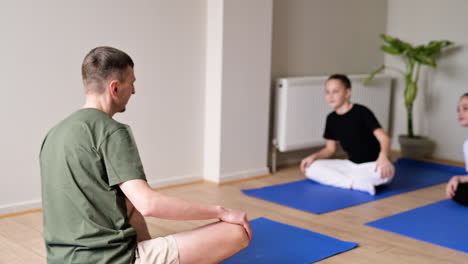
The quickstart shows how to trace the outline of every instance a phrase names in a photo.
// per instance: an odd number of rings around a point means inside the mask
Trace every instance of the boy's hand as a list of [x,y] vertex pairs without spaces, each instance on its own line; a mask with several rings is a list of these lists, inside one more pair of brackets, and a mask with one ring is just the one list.
[[459,176],[453,176],[449,181],[447,184],[446,189],[446,193],[448,198],[452,198],[454,197],[460,181]]
[[380,177],[383,179],[393,177],[394,173],[394,167],[393,165],[387,157],[386,155],[379,155],[379,156],[376,162],[376,166],[375,170],[378,171],[376,170],[380,169]]
[[311,155],[305,158],[301,161],[300,168],[303,174],[304,172],[304,175],[306,170],[316,159],[316,155],[314,154]]

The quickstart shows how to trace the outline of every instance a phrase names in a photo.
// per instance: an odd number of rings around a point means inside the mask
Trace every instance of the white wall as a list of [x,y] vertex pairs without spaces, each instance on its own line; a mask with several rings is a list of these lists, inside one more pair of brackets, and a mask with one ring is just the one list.
[[[17,1],[7,0],[0,3],[0,22],[2,62],[0,66],[4,99],[0,107],[0,117],[3,122],[0,134],[0,157],[3,175],[0,196],[0,214],[39,207],[40,183],[38,156],[41,141],[50,127],[80,107],[83,102],[80,73],[81,60],[90,49],[99,45],[112,45],[128,52],[136,62],[137,92],[130,102],[127,112],[115,117],[133,127],[149,181],[155,186],[208,178],[207,165],[212,160],[217,161],[211,175],[216,182],[255,175],[265,171],[267,141],[270,56],[272,77],[328,74],[333,72],[366,73],[385,61],[378,48],[381,42],[377,35],[384,32],[388,22],[387,32],[415,42],[425,42],[431,39],[448,38],[464,46],[468,43],[464,28],[468,21],[462,10],[467,10],[467,3],[461,0],[439,1],[412,1],[392,0],[388,2],[388,21],[386,0],[313,0],[274,0],[273,41],[271,35],[272,0],[241,1],[231,0],[166,0],[130,2],[121,0],[66,2],[57,0],[35,1]],[[438,157],[461,160],[461,145],[465,131],[457,125],[454,108],[459,95],[467,91],[467,53],[464,48],[440,61],[440,67],[430,74],[424,102],[419,105],[426,118],[419,118],[416,129],[436,139]],[[401,87],[396,90],[395,134],[404,129],[402,108],[398,108]],[[426,7],[423,11],[419,10],[417,19],[412,16],[419,5]]]
[[131,99],[126,113],[119,115],[115,118],[132,125],[148,178],[154,186],[202,178],[203,154],[205,45],[206,2],[202,0],[115,1],[63,1],[57,0],[35,1],[8,1],[0,1],[0,31],[2,35],[0,43],[1,58],[0,69],[3,99],[0,108],[2,127],[0,131],[0,157],[2,169],[0,196],[0,214],[39,207],[40,183],[38,156],[41,141],[50,127],[83,105],[80,67],[83,58],[90,49],[99,45],[109,45],[117,47],[129,53],[136,63],[136,95]]
[[318,75],[327,75],[337,72],[350,74],[355,73],[366,73],[383,62],[383,55],[379,50],[379,34],[385,32],[386,16],[386,0],[355,0],[351,1],[339,0],[290,0],[286,1],[280,0],[274,0],[272,70],[273,78],[284,77]]
[[205,105],[205,150],[204,171],[206,179],[216,182],[223,182],[268,173],[267,160],[268,124],[271,48],[272,0],[208,0],[207,45],[207,61]]
[[237,179],[252,176],[268,174],[267,162],[268,145],[268,126],[270,87],[271,50],[272,36],[272,0],[225,0],[223,51],[223,76],[221,146],[221,181]]
[[[389,0],[388,5],[388,12],[387,33],[403,39],[414,44],[426,43],[431,40],[449,39],[455,42],[459,48],[454,52],[441,56],[436,69],[428,69],[422,77],[415,112],[415,132],[432,138],[436,143],[435,157],[459,161],[463,161],[462,144],[466,137],[466,128],[461,128],[458,124],[455,110],[459,98],[461,94],[468,92],[468,33],[467,29],[468,19],[466,12],[468,8],[468,2],[464,0],[449,0],[445,1],[431,0],[415,0],[411,1],[397,0]],[[393,148],[398,149],[399,147],[396,141],[396,135],[406,133],[406,111],[404,107],[403,96],[404,83],[401,78],[397,84],[395,96],[394,125],[394,140]],[[391,65],[401,65],[401,61],[393,56],[385,56],[385,63]]]
[[223,45],[224,19],[224,0],[207,0],[206,49],[205,95],[204,108],[205,113],[204,126],[204,149],[203,172],[204,178],[210,181],[215,182],[219,181],[221,166],[221,128],[222,98]]
[[[274,0],[273,23],[272,62],[272,79],[283,77],[329,75],[334,73],[357,74],[370,72],[384,63],[384,54],[379,50],[380,42],[378,35],[386,31],[387,0],[312,0]],[[296,162],[318,149],[306,150],[279,154],[278,163],[291,163]]]

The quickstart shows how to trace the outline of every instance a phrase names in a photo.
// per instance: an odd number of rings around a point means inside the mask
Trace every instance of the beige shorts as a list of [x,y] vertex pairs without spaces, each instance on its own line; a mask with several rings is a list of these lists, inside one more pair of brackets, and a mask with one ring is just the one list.
[[179,253],[177,244],[175,238],[171,235],[167,236],[139,242],[135,254],[135,264],[179,264]]

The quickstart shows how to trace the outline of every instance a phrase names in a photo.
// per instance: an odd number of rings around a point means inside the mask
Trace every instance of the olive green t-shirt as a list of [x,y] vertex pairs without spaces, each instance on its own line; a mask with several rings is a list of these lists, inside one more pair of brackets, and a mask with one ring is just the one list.
[[134,179],[146,179],[135,142],[129,127],[116,121],[106,114],[96,109],[89,108],[79,110],[61,122],[50,130],[43,142],[40,154],[40,161],[42,185],[42,194],[44,225],[44,235],[46,246],[48,263],[94,263],[121,263],[128,264],[132,259],[136,245],[136,231],[128,222],[125,197],[117,184]]

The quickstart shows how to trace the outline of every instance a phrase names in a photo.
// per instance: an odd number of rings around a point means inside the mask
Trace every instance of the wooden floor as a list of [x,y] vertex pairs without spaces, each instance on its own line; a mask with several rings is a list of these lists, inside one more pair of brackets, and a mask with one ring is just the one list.
[[[254,188],[298,180],[304,178],[296,167],[287,167],[279,170],[276,175],[219,186],[205,183],[201,183],[161,190],[161,192],[194,201],[213,204],[220,204],[227,207],[238,208],[247,212],[250,219],[264,217],[338,238],[359,243],[360,247],[324,260],[318,263],[348,264],[353,263],[371,264],[419,263],[468,263],[468,254],[445,248],[369,227],[364,225],[364,223],[422,206],[444,199],[444,184],[431,187],[337,211],[320,215],[311,214],[246,196],[241,193],[239,189],[248,188]],[[45,263],[46,256],[42,238],[42,216],[40,212],[10,217],[0,218],[0,263]],[[191,229],[197,226],[208,223],[210,221],[171,221],[147,218],[148,225],[152,236],[160,236]],[[468,223],[468,218],[459,220]]]

